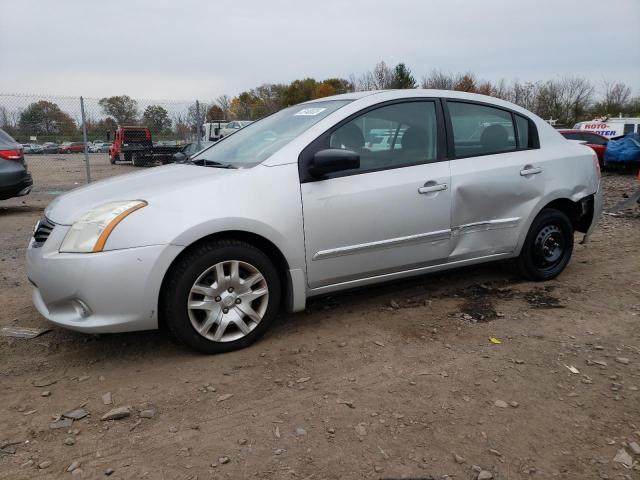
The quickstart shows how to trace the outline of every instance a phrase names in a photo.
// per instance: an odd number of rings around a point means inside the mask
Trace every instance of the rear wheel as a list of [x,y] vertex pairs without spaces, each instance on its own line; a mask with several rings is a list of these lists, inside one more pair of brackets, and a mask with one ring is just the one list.
[[204,353],[221,353],[246,347],[262,336],[276,316],[280,301],[281,291],[279,275],[273,264],[263,252],[249,244],[234,240],[218,240],[201,245],[180,259],[169,274],[163,293],[162,311],[167,325],[173,335],[188,346]]
[[543,209],[533,221],[518,259],[518,266],[523,275],[529,279],[537,281],[543,281],[555,278],[565,269],[571,257],[574,243],[574,234],[573,227],[569,219],[563,212],[553,209]]
[[133,166],[138,167],[142,167],[146,166],[146,157],[142,154],[135,152],[131,154],[131,159]]

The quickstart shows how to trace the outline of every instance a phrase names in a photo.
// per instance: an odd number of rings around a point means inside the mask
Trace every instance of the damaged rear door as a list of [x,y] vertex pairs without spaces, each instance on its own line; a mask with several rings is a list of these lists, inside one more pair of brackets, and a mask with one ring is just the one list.
[[545,161],[540,150],[535,125],[529,119],[508,110],[476,102],[446,100],[445,105],[449,135],[448,145],[451,158],[452,214],[452,248],[449,261],[455,261],[514,252],[517,245],[519,234],[532,210],[544,194],[545,186]]

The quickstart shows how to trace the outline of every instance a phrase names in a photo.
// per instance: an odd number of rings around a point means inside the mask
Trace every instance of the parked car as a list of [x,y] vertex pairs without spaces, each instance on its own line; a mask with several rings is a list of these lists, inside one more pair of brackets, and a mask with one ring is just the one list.
[[252,121],[231,121],[224,126],[220,131],[220,137],[228,136],[234,133],[252,123]]
[[24,154],[38,154],[43,153],[43,147],[37,144],[22,144]]
[[93,141],[95,142],[89,144],[88,149],[89,153],[99,153],[101,148],[105,145],[105,142],[99,141]]
[[58,153],[64,154],[69,153],[81,153],[85,151],[85,144],[82,142],[65,142],[59,146]]
[[52,142],[47,142],[42,145],[43,149],[43,153],[47,154],[51,154],[58,153],[61,146],[57,144]]
[[196,153],[210,146],[216,142],[211,142],[201,141],[199,145],[198,142],[191,142],[184,145],[179,152],[175,153],[173,157],[175,162],[182,162],[189,159]]
[[112,145],[112,142],[104,142],[98,147],[97,152],[100,153],[109,153],[110,149]]
[[[292,312],[305,309],[306,298],[427,273],[496,260],[515,259],[524,277],[538,281],[556,278],[570,262],[576,231],[585,233],[585,242],[600,215],[602,202],[597,155],[586,146],[569,142],[542,119],[511,103],[491,97],[460,92],[418,89],[352,93],[325,98],[286,108],[202,150],[189,162],[107,179],[57,197],[46,209],[27,250],[27,274],[34,287],[33,298],[38,312],[57,325],[84,332],[100,333],[155,329],[161,321],[178,339],[197,350],[210,353],[228,351],[247,346],[259,338],[272,323],[281,306]],[[401,139],[385,150],[371,151],[364,146],[372,128],[402,132]]]
[[10,199],[9,198],[27,195],[31,191],[33,184],[31,175],[28,171],[27,163],[24,158],[23,147],[4,131],[0,128],[0,200]]
[[558,130],[566,139],[585,142],[585,144],[591,148],[596,152],[600,165],[604,166],[604,152],[606,151],[607,145],[609,140],[605,137],[591,132],[580,130]]

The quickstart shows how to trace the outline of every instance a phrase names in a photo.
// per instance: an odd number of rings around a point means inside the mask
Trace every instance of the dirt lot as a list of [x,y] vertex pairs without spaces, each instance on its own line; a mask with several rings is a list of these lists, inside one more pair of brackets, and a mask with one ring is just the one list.
[[[578,245],[568,270],[558,279],[542,285],[520,280],[509,262],[439,274],[314,301],[303,314],[283,315],[263,340],[246,350],[214,357],[196,355],[175,344],[162,332],[92,336],[56,329],[31,340],[0,337],[0,479],[61,478],[245,478],[268,479],[434,478],[473,479],[475,466],[492,473],[494,478],[640,479],[640,455],[634,455],[636,467],[628,468],[613,459],[621,448],[633,456],[630,442],[640,443],[640,269],[640,206],[613,215],[606,214],[588,246]],[[82,180],[84,166],[80,157],[47,163],[65,166],[60,175],[31,160],[38,187],[31,196],[2,203],[0,210],[0,326],[48,327],[31,305],[29,285],[24,275],[24,249],[37,219],[56,191]],[[610,174],[603,178],[609,208],[637,188],[633,177]],[[94,178],[132,170],[131,166],[110,167],[104,157],[95,157]],[[51,428],[61,414],[80,407],[89,414],[62,428]],[[132,414],[120,420],[100,421],[107,410],[130,405]]]

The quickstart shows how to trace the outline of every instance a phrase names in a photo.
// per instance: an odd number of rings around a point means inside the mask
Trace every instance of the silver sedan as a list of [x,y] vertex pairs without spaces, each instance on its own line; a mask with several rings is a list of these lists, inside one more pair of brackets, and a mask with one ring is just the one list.
[[85,332],[115,332],[155,329],[162,321],[179,340],[204,353],[224,352],[250,345],[268,329],[279,310],[302,311],[308,297],[472,264],[514,258],[526,278],[541,281],[559,276],[570,260],[576,230],[588,236],[601,212],[598,160],[589,148],[569,142],[536,115],[510,103],[479,95],[437,90],[405,90],[351,93],[292,106],[249,125],[192,157],[190,161],[104,180],[60,196],[47,207],[27,250],[27,272],[33,286],[33,300],[40,313],[56,325]]

